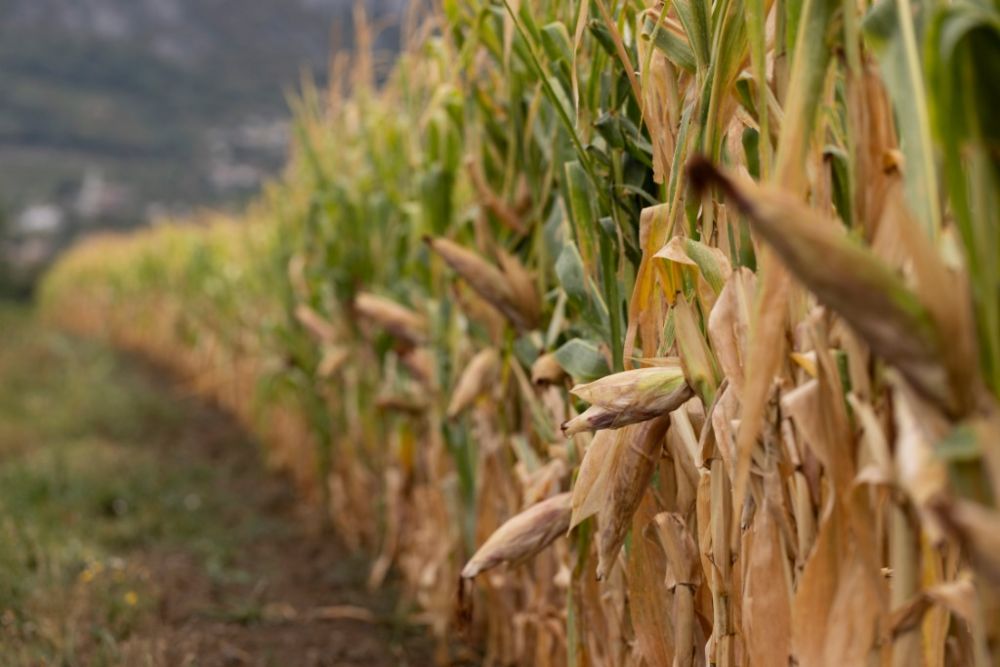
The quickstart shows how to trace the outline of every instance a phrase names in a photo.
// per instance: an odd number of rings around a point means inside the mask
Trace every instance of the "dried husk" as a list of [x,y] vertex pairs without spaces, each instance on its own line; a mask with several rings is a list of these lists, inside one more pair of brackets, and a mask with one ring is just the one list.
[[616,431],[602,430],[595,434],[585,452],[572,491],[572,514],[570,528],[577,526],[581,521],[595,514],[600,510],[607,492],[607,479],[613,465],[609,462],[613,450],[621,446],[620,442],[629,432],[628,428]]
[[742,393],[750,325],[750,312],[756,287],[756,280],[752,272],[742,266],[731,274],[711,311],[707,328],[713,351],[723,373],[738,394]]
[[607,483],[608,494],[598,516],[598,558],[597,579],[605,579],[615,563],[629,527],[633,515],[637,509],[658,462],[664,438],[670,423],[669,415],[664,415],[633,427],[613,453],[617,464],[609,467],[609,477]]
[[518,564],[529,560],[568,530],[571,512],[571,493],[562,493],[527,508],[504,523],[485,541],[462,569],[461,576],[466,579],[471,579],[486,571],[503,563]]
[[532,365],[531,372],[531,379],[532,383],[539,386],[556,385],[561,384],[568,376],[557,359],[554,353],[548,353],[539,356]]
[[749,542],[744,551],[747,556],[746,572],[744,582],[743,605],[744,628],[751,664],[757,667],[784,667],[788,665],[791,652],[791,598],[783,540],[773,515],[777,508],[773,501],[768,499],[760,510],[756,512],[753,525],[747,537]]
[[324,348],[321,359],[317,367],[316,373],[319,378],[327,379],[333,376],[344,367],[349,360],[351,355],[350,349],[346,346],[338,346],[332,345]]
[[462,372],[453,390],[446,414],[449,419],[454,419],[472,405],[478,397],[487,392],[492,388],[498,377],[500,366],[500,356],[497,350],[493,348],[487,348],[476,354]]
[[[646,493],[632,521],[633,542],[627,558],[625,575],[632,623],[635,628],[638,650],[649,665],[672,665],[675,655],[675,642],[673,626],[676,620],[671,618],[671,595],[660,574],[667,565],[661,548],[645,528],[652,526],[656,506],[651,493]],[[693,643],[686,643],[687,653],[693,653]]]
[[432,250],[440,256],[483,298],[504,315],[520,330],[530,330],[536,326],[538,314],[538,302],[533,287],[528,290],[528,282],[519,265],[508,260],[505,269],[510,270],[509,275],[477,254],[447,239],[426,237],[425,241]]
[[671,412],[689,399],[693,393],[684,378],[684,372],[677,363],[670,363],[666,365],[620,372],[583,385],[578,385],[571,390],[573,394],[592,404],[591,408],[562,425],[562,431],[566,437],[589,430],[614,429],[645,421]]
[[356,294],[353,304],[354,310],[359,316],[372,322],[406,343],[415,346],[420,345],[427,342],[428,326],[426,319],[418,313],[387,298],[364,292]]
[[702,583],[702,577],[697,547],[683,517],[677,513],[662,512],[655,517],[659,539],[667,558],[665,582],[666,588],[674,594],[673,618],[674,622],[675,662],[676,667],[688,667],[693,664],[697,648],[695,638],[695,610],[696,594]]
[[312,335],[321,343],[330,344],[337,340],[337,328],[325,318],[308,305],[304,304],[299,304],[295,309],[295,316],[298,322]]

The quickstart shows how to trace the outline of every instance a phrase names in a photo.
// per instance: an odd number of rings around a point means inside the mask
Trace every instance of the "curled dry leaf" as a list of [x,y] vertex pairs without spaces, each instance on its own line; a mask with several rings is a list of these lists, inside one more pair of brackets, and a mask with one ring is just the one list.
[[[896,436],[895,478],[924,517],[928,518],[927,510],[936,500],[947,494],[948,476],[946,467],[942,460],[935,456],[928,433],[922,426],[915,413],[919,408],[899,390],[894,396],[894,413],[896,420]],[[933,520],[927,522],[927,528],[935,539],[940,537],[940,531]]]
[[727,256],[719,249],[688,238],[675,236],[662,248],[653,257],[691,267],[697,270],[697,293],[706,312],[712,308],[719,294],[732,272],[731,264]]
[[655,517],[660,542],[667,557],[665,584],[666,588],[674,593],[674,606],[673,613],[675,633],[676,655],[675,666],[680,667],[687,667],[694,664],[694,655],[696,651],[695,632],[695,593],[702,580],[698,550],[682,516],[677,513],[662,512]]
[[978,601],[973,578],[971,572],[965,570],[954,580],[934,585],[923,593],[934,602],[946,608],[969,624],[979,622],[977,609]]
[[842,491],[847,489],[854,477],[854,472],[843,451],[846,440],[834,429],[824,410],[825,387],[820,380],[810,380],[781,396],[782,411],[793,423],[797,434],[828,473],[837,490]]
[[1000,585],[1000,512],[969,500],[941,498],[935,503],[933,510],[949,531],[964,548],[977,572],[996,585]]
[[702,581],[699,558],[697,547],[683,517],[679,513],[663,512],[656,515],[655,520],[657,527],[657,533],[667,557],[668,565],[665,582],[669,590],[679,585],[699,586]]
[[789,270],[823,302],[848,321],[874,351],[899,369],[916,391],[953,417],[966,414],[971,406],[963,404],[966,383],[971,381],[968,368],[944,365],[949,359],[937,325],[930,311],[896,274],[875,257],[873,253],[846,236],[840,225],[808,207],[797,197],[778,188],[759,185],[748,180],[731,178],[702,158],[690,162],[689,175],[697,188],[703,189],[712,184],[718,185],[751,221],[755,229],[775,250]]
[[739,396],[742,392],[750,325],[750,314],[756,287],[756,280],[752,272],[742,266],[732,273],[723,288],[709,316],[707,329],[712,348],[721,369]]
[[612,450],[619,446],[621,438],[628,433],[628,428],[616,431],[602,430],[595,434],[583,457],[572,491],[572,513],[570,529],[600,510],[606,493],[606,482],[611,465],[609,462]]
[[751,530],[747,534],[748,545],[745,549],[747,560],[742,603],[744,624],[747,633],[748,649],[753,658],[753,664],[763,667],[785,667],[789,664],[791,627],[791,596],[785,572],[787,568],[781,535],[773,514],[777,510],[768,498],[762,508],[756,512]]
[[887,633],[894,638],[918,628],[923,621],[926,613],[935,604],[940,605],[970,625],[978,623],[978,600],[971,573],[965,571],[955,580],[937,584],[918,593],[894,610],[889,618]]
[[361,317],[370,321],[386,330],[394,336],[410,345],[419,345],[427,342],[428,326],[426,319],[418,313],[387,298],[363,292],[356,295],[354,302],[354,310]]
[[483,572],[503,563],[519,564],[531,558],[568,530],[571,512],[570,493],[561,493],[528,508],[505,522],[493,533],[466,564],[461,573],[462,578],[471,579]]
[[490,389],[495,382],[500,368],[500,356],[495,348],[487,348],[476,354],[462,372],[453,390],[447,410],[447,417],[452,420],[471,406],[478,397]]

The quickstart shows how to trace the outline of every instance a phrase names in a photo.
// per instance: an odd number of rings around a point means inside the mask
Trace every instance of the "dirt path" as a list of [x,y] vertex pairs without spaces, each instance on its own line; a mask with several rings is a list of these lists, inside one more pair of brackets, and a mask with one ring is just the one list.
[[373,593],[364,588],[368,563],[348,555],[333,535],[323,530],[317,516],[302,513],[287,482],[261,469],[255,452],[234,422],[218,411],[174,391],[164,391],[165,400],[177,401],[187,415],[182,434],[169,445],[177,449],[162,454],[206,463],[211,467],[217,491],[245,500],[221,518],[227,524],[256,526],[253,534],[234,549],[230,577],[214,577],[188,548],[155,549],[140,555],[159,592],[155,623],[125,644],[126,652],[154,658],[165,665],[322,665],[363,666],[432,664],[430,642],[396,615],[391,590]]
[[4,313],[0,374],[6,380],[0,394],[0,571],[0,664],[243,665],[432,665],[432,644],[423,632],[406,624],[406,613],[389,590],[372,594],[363,588],[368,563],[352,557],[297,504],[287,484],[264,470],[254,443],[227,416],[189,396],[153,369],[93,344],[43,332],[21,314]]

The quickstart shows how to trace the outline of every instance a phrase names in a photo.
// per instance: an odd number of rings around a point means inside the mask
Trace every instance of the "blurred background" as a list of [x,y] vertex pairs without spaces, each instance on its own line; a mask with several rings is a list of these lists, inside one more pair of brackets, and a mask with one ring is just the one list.
[[[102,229],[132,227],[204,206],[237,208],[285,163],[289,126],[288,97],[306,76],[322,84],[331,53],[353,47],[352,15],[356,0],[0,0],[0,289],[0,296],[28,296],[36,277],[59,251],[81,235]],[[375,30],[375,48],[388,62],[398,47],[401,15],[407,0],[365,0],[362,7]]]

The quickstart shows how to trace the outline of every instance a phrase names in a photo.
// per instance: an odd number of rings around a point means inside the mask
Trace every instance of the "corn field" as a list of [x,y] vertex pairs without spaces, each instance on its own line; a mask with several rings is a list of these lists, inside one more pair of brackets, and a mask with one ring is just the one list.
[[1000,10],[990,0],[670,0],[444,0],[428,17],[412,13],[406,46],[387,81],[378,85],[370,32],[358,11],[358,52],[333,59],[328,90],[307,86],[295,104],[294,149],[286,171],[239,220],[212,215],[82,244],[54,268],[43,287],[44,311],[59,326],[112,339],[171,365],[260,436],[272,465],[293,475],[306,502],[321,503],[342,540],[373,555],[369,585],[377,587],[395,570],[447,663],[458,635],[493,665],[993,665],[1000,661],[1000,127]]

